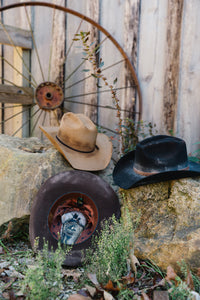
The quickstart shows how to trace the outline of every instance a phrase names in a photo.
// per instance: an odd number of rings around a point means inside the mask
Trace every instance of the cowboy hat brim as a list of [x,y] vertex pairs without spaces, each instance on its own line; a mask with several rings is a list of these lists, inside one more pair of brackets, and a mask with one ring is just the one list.
[[165,181],[177,179],[189,177],[195,177],[200,176],[200,164],[195,163],[189,161],[189,168],[184,170],[180,170],[161,172],[147,176],[143,176],[138,174],[134,172],[135,150],[124,155],[117,163],[113,171],[113,179],[115,184],[124,189],[128,189],[136,187],[143,185]]
[[84,214],[88,212],[88,208],[90,208],[89,215],[93,214],[94,223],[93,230],[88,226],[89,228],[84,229],[77,243],[73,245],[69,254],[67,254],[63,265],[70,267],[73,267],[81,265],[83,257],[83,251],[91,246],[91,238],[100,231],[102,226],[101,221],[110,217],[114,214],[118,219],[120,216],[120,204],[117,195],[107,182],[103,180],[98,176],[88,172],[73,170],[72,171],[64,172],[51,177],[44,183],[38,192],[33,202],[31,210],[29,226],[29,234],[31,245],[34,249],[35,239],[39,237],[39,249],[43,249],[43,240],[48,241],[49,250],[53,247],[54,251],[58,245],[58,237],[56,237],[54,228],[58,221],[57,216],[62,217],[58,212],[63,209],[70,211],[76,211],[82,208],[77,203],[70,208],[71,198],[79,201],[80,194],[83,199],[82,209]]
[[73,168],[79,170],[92,171],[96,171],[105,169],[108,165],[111,159],[112,153],[112,144],[108,137],[104,134],[100,133],[97,134],[96,142],[96,146],[94,151],[89,153],[84,153],[74,150],[73,150],[66,146],[61,143],[56,137],[59,127],[47,127],[39,126],[42,131],[51,142],[65,158],[69,162]]

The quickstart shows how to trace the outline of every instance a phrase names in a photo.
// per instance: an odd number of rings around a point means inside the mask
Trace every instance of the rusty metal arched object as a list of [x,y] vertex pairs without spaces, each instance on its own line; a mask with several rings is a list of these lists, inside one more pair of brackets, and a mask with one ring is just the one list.
[[[138,121],[142,120],[141,119],[142,109],[142,98],[141,91],[138,79],[136,73],[132,64],[129,58],[123,49],[114,37],[102,26],[96,22],[92,19],[74,10],[58,5],[50,3],[36,1],[34,2],[30,1],[26,1],[24,2],[16,3],[8,5],[5,6],[0,8],[0,13],[5,12],[15,8],[24,7],[36,6],[47,7],[57,10],[62,11],[65,13],[68,13],[77,17],[89,23],[95,27],[107,37],[121,54],[128,68],[134,82],[137,95],[138,117]],[[45,104],[41,104],[41,102],[37,103],[39,105],[40,109],[47,110],[53,110],[58,107],[63,102],[59,99],[55,98],[51,92],[46,91],[45,98]],[[55,105],[50,105],[52,99],[57,101]],[[43,82],[36,88],[40,88],[43,83]],[[49,80],[44,80],[44,84],[47,81]],[[36,102],[38,102],[37,97],[36,98]],[[47,106],[47,101],[49,106],[48,108]]]

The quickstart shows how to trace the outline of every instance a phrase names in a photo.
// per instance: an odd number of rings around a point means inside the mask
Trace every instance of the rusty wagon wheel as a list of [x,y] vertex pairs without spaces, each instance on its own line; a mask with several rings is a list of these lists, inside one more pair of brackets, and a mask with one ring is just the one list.
[[41,136],[39,125],[52,126],[58,126],[63,112],[70,111],[77,113],[86,113],[93,121],[110,135],[120,135],[117,131],[120,121],[128,117],[136,122],[140,120],[142,105],[141,93],[137,77],[132,64],[126,53],[113,36],[102,26],[90,18],[74,10],[51,3],[34,1],[36,2],[17,2],[0,8],[1,15],[0,26],[0,41],[2,45],[0,51],[1,62],[0,69],[1,75],[0,96],[0,125],[1,133],[17,136]]

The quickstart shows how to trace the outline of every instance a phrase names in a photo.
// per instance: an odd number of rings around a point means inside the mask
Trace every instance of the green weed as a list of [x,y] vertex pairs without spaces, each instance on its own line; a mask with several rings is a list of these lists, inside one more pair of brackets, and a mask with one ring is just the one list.
[[170,296],[170,300],[178,300],[176,299],[183,300],[192,300],[193,298],[193,296],[191,294],[189,289],[188,288],[187,284],[180,279],[179,279],[177,287],[176,284],[175,286],[174,284],[170,290],[168,290]]
[[186,279],[188,275],[188,271],[191,275],[192,281],[193,281],[194,289],[197,293],[200,293],[200,278],[191,270],[190,269],[186,262],[183,260],[181,260],[181,261],[177,263],[179,265],[182,276],[183,274],[184,279]]
[[26,295],[27,299],[34,300],[38,300],[55,299],[59,295],[62,285],[62,271],[61,273],[62,266],[65,256],[69,249],[65,250],[62,248],[60,243],[58,243],[58,248],[53,252],[48,250],[48,243],[44,242],[44,246],[42,251],[38,251],[35,260],[34,266],[28,267],[25,271],[25,276],[21,283],[21,287],[24,294]]
[[103,222],[103,228],[99,235],[94,238],[92,244],[92,249],[95,249],[94,252],[90,249],[86,252],[86,257],[84,265],[86,274],[89,273],[95,273],[99,282],[105,284],[110,280],[113,282],[117,283],[119,279],[123,276],[127,274],[127,261],[129,256],[129,252],[133,246],[133,223],[127,217],[125,222],[123,219],[117,220],[114,215],[113,217]]

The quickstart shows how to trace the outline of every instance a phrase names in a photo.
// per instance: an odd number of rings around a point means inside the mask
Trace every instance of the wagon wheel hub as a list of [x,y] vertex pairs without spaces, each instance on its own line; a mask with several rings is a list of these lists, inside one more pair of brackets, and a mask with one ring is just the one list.
[[64,97],[62,89],[56,84],[52,82],[42,82],[36,89],[35,96],[37,103],[41,109],[48,110],[53,110],[61,105],[64,99]]

